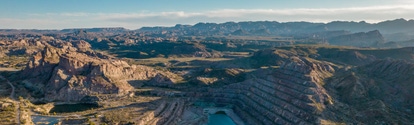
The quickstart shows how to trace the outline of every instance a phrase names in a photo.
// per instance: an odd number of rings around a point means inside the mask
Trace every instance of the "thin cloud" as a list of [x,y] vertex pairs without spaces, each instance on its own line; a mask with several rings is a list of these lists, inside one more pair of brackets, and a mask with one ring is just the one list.
[[[225,19],[229,18],[238,19],[247,19],[250,17],[261,17],[269,19],[272,19],[271,16],[280,17],[282,16],[295,17],[299,19],[304,16],[306,18],[314,16],[318,16],[323,17],[328,19],[327,21],[335,20],[335,18],[329,19],[329,16],[338,15],[347,16],[358,15],[372,17],[368,15],[384,15],[377,18],[387,18],[387,16],[400,16],[398,15],[404,16],[413,15],[407,18],[414,17],[414,6],[409,6],[403,5],[401,6],[386,6],[364,7],[342,8],[326,8],[316,9],[310,8],[292,9],[226,9],[210,11],[196,13],[179,11],[177,12],[171,12],[149,13],[141,13],[119,14],[107,14],[98,18],[111,21],[138,21],[141,19],[151,19],[149,18],[158,19],[185,19],[189,18],[212,19],[214,20],[222,18]],[[371,20],[362,18],[358,20]]]
[[[29,14],[30,20],[25,20],[23,19],[16,21],[5,20],[0,18],[0,23],[4,26],[19,26],[19,24],[26,24],[23,26],[29,26],[26,28],[57,28],[80,27],[100,27],[121,26],[132,29],[136,29],[145,26],[171,26],[177,24],[192,24],[200,22],[213,22],[242,21],[248,21],[271,20],[284,22],[291,21],[329,22],[330,21],[340,20],[351,21],[360,21],[364,20],[373,23],[385,20],[399,18],[414,19],[414,4],[405,4],[403,5],[382,6],[360,7],[338,8],[308,8],[286,9],[223,9],[199,12],[171,11],[173,12],[149,12],[127,13],[86,13],[82,12],[70,13],[57,13],[35,14]],[[34,24],[28,21],[35,21]],[[9,29],[14,27],[5,27]]]

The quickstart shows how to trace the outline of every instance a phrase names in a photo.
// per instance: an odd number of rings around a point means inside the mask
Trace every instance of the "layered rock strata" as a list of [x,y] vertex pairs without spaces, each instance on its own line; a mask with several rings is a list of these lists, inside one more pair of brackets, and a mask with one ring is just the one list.
[[[149,67],[138,65],[130,65],[123,61],[115,59],[103,59],[98,56],[89,55],[73,51],[69,49],[64,49],[48,46],[42,51],[36,54],[28,63],[25,69],[21,73],[22,79],[26,79],[22,82],[25,87],[33,92],[32,94],[36,97],[45,97],[44,99],[51,101],[53,100],[68,101],[78,101],[88,95],[111,94],[125,95],[134,89],[129,83],[131,81],[148,81],[158,75],[162,75],[167,77],[171,76],[178,77],[173,74],[168,72],[162,72]],[[169,79],[167,84],[174,84]],[[158,80],[157,82],[164,82]]]
[[307,58],[294,58],[291,62],[287,62],[278,69],[268,70],[270,69],[265,69],[259,70],[252,74],[249,79],[242,82],[227,85],[220,88],[201,88],[191,92],[176,92],[154,91],[138,94],[145,94],[161,96],[178,97],[190,97],[191,102],[198,101],[209,102],[213,102],[220,105],[230,105],[236,114],[243,119],[246,124],[312,124],[320,122],[323,118],[321,115],[327,107],[327,105],[333,105],[333,100],[323,87],[323,79],[330,76],[335,70],[328,62],[321,62]]
[[143,115],[139,118],[140,120],[136,122],[136,124],[141,125],[155,125],[174,124],[178,124],[179,120],[179,116],[180,118],[182,114],[185,106],[185,101],[180,99],[175,99],[177,100],[171,100],[162,102],[155,110],[147,113]]

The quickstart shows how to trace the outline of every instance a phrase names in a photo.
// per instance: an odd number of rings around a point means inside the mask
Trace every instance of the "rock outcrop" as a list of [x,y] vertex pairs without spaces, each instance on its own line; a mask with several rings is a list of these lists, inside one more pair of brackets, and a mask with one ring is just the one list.
[[0,43],[1,47],[0,48],[5,48],[1,50],[0,51],[0,52],[7,56],[20,55],[29,55],[33,54],[38,51],[46,45],[47,43],[46,41],[42,41],[30,39],[31,40],[23,39],[19,39],[21,40],[7,41],[1,41]]
[[83,40],[78,40],[80,41],[73,41],[72,43],[74,47],[81,51],[86,51],[91,50],[91,48],[92,46],[87,42]]
[[107,59],[99,58],[98,56],[88,55],[83,53],[79,53],[66,48],[58,48],[47,46],[44,50],[36,54],[28,63],[26,68],[21,73],[22,79],[26,79],[23,82],[26,88],[33,91],[36,97],[42,97],[49,101],[55,100],[64,101],[78,101],[88,95],[110,94],[125,95],[134,89],[127,81],[141,80],[143,81],[150,80],[157,75],[162,74],[165,76],[170,76],[175,75],[167,72],[165,73],[161,72],[149,67],[138,65],[130,65],[123,61],[111,58]]

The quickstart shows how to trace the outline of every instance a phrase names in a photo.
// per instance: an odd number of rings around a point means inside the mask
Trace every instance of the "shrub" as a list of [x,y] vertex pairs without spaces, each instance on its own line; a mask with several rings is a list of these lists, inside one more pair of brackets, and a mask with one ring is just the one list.
[[95,123],[91,121],[89,121],[89,125],[95,125]]
[[27,123],[26,122],[26,120],[22,119],[20,119],[20,123],[23,124]]

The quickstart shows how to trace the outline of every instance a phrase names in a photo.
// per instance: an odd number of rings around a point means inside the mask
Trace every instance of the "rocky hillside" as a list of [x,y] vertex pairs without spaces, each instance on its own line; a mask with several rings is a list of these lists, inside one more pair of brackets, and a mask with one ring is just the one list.
[[[327,87],[332,87],[332,91],[337,97],[338,101],[346,105],[351,109],[348,117],[354,118],[357,121],[362,123],[377,124],[385,124],[389,123],[396,124],[411,124],[414,117],[413,108],[413,92],[410,90],[414,87],[412,83],[414,80],[412,76],[413,64],[405,61],[388,59],[386,60],[379,60],[364,66],[362,66],[344,73],[340,73],[329,80]],[[339,110],[345,110],[340,108]]]
[[329,43],[333,45],[346,46],[366,47],[373,47],[378,46],[384,43],[385,43],[384,37],[381,34],[378,30],[373,30],[375,31],[363,32],[353,34],[345,35],[334,37],[329,39]]
[[164,83],[167,84],[172,84],[177,81],[171,77],[179,78],[173,74],[168,72],[161,72],[149,67],[138,65],[130,65],[123,61],[110,58],[102,58],[96,55],[92,54],[79,53],[68,48],[58,48],[47,46],[44,50],[38,53],[28,62],[26,67],[20,74],[22,81],[26,89],[30,90],[33,97],[42,98],[48,101],[78,101],[87,95],[111,94],[124,95],[130,94],[129,92],[135,88],[130,85],[130,82],[137,81],[145,81],[150,80],[159,74],[162,74],[172,79],[170,83]]
[[288,61],[278,69],[269,69],[259,70],[251,74],[249,78],[243,82],[235,83],[219,88],[204,88],[200,89],[195,93],[188,93],[188,95],[197,97],[209,102],[221,103],[229,103],[233,105],[235,113],[241,117],[246,124],[310,124],[320,122],[321,115],[326,109],[327,105],[333,105],[333,100],[323,87],[323,79],[329,76],[336,71],[326,62],[321,62],[307,58],[292,58],[292,61]]

